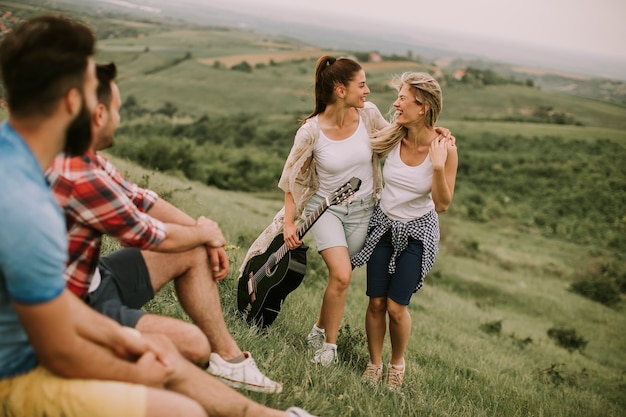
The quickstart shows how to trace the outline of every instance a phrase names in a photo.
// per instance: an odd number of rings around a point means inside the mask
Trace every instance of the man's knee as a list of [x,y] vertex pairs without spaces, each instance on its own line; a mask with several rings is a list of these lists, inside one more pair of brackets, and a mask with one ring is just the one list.
[[209,267],[209,260],[207,251],[205,246],[200,246],[185,252],[185,255],[188,259],[188,264],[190,268],[205,267]]
[[198,326],[178,319],[151,314],[145,314],[137,324],[136,328],[142,332],[153,334],[158,334],[166,336],[175,345],[182,355],[190,361],[198,365],[204,365],[208,363],[211,351],[211,348],[207,337]]
[[210,344],[206,335],[202,332],[200,328],[194,325],[190,325],[188,338],[189,342],[184,345],[179,347],[179,349],[186,358],[197,365],[202,366],[208,364],[210,358],[211,348]]

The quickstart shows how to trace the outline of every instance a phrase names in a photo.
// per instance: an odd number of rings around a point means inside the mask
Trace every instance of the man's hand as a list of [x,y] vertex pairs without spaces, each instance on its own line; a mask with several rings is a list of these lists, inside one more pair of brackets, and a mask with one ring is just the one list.
[[229,269],[229,261],[228,256],[224,248],[214,248],[207,245],[207,252],[213,274],[213,278],[216,282],[224,279],[228,273]]
[[142,355],[136,363],[138,369],[137,374],[139,377],[138,383],[148,386],[159,388],[164,388],[167,383],[174,372],[172,368],[163,363],[153,351],[149,351]]
[[206,244],[211,247],[217,248],[221,248],[226,245],[226,241],[217,223],[201,215],[197,220],[196,225],[201,227],[204,229],[204,233],[208,238]]
[[135,329],[128,327],[123,327],[124,338],[129,347],[134,346],[145,350],[130,360],[137,366],[138,383],[153,387],[164,388],[174,373],[174,369],[168,356],[170,353],[164,347],[164,342],[170,341],[164,336],[148,334],[144,335]]
[[149,345],[147,341],[141,337],[141,334],[136,329],[128,327],[120,327],[117,337],[117,343],[113,346],[111,348],[118,357],[131,361],[135,361],[149,350]]

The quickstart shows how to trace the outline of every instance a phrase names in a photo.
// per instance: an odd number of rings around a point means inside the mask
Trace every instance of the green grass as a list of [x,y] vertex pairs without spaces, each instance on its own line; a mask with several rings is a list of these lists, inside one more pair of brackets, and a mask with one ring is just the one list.
[[[194,216],[206,215],[218,221],[229,243],[230,275],[220,285],[224,313],[231,332],[242,348],[253,352],[262,369],[286,386],[282,395],[248,394],[256,400],[281,409],[295,403],[323,416],[573,416],[621,416],[626,408],[626,335],[626,315],[622,306],[609,308],[568,291],[571,276],[589,262],[590,256],[585,246],[543,237],[536,233],[472,222],[447,214],[441,216],[443,236],[439,258],[422,291],[414,296],[410,308],[413,319],[413,330],[406,357],[408,366],[403,397],[394,395],[382,388],[372,389],[360,385],[359,379],[367,357],[364,333],[364,312],[367,304],[364,268],[356,270],[351,284],[339,342],[347,354],[336,368],[321,369],[311,364],[304,339],[317,316],[326,279],[323,264],[313,248],[309,253],[309,268],[303,284],[288,297],[276,322],[266,331],[248,327],[236,312],[236,286],[237,270],[248,246],[281,205],[280,195],[264,199],[250,194],[219,190],[139,168],[128,162],[113,157],[114,162],[132,178],[152,187]],[[564,325],[572,328],[589,342],[583,351],[570,353],[547,336],[549,328]],[[187,320],[174,297],[171,286],[167,286],[147,309]],[[501,321],[501,332],[487,334],[480,326],[496,321]],[[384,352],[388,359],[388,341]]]

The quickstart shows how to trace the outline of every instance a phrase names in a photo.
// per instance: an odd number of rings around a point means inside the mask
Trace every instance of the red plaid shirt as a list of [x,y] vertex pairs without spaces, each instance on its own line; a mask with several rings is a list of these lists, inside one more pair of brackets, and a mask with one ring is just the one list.
[[66,286],[79,297],[86,297],[94,273],[98,265],[102,237],[104,233],[118,240],[122,245],[144,249],[153,249],[166,238],[165,224],[145,213],[156,203],[158,196],[152,191],[143,189],[127,180],[104,156],[90,152],[83,156],[71,158],[61,155],[55,158],[46,175],[55,196],[65,213],[69,240],[69,258],[65,274]]

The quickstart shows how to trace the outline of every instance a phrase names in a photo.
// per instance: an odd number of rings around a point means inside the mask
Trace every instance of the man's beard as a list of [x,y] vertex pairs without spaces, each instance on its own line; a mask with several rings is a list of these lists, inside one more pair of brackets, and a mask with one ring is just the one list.
[[81,110],[77,116],[68,127],[66,134],[66,140],[64,150],[64,152],[70,156],[78,156],[84,154],[88,149],[92,140],[92,131],[91,126],[92,112],[87,108],[87,104],[83,98]]

